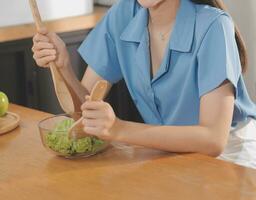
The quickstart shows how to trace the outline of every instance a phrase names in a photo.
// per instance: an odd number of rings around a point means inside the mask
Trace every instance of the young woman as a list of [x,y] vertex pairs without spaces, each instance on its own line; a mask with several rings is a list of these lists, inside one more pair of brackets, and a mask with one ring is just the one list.
[[[250,99],[247,93],[242,74],[246,70],[247,62],[246,51],[240,34],[235,28],[231,18],[223,9],[221,1],[207,0],[121,0],[112,7],[104,18],[89,35],[79,49],[79,53],[89,65],[82,80],[82,84],[89,92],[98,80],[108,80],[110,86],[121,79],[125,80],[130,93],[138,109],[144,120],[145,124],[131,122],[118,119],[109,104],[105,102],[94,102],[86,101],[82,106],[84,121],[84,129],[87,133],[106,140],[113,140],[173,152],[195,152],[213,156],[251,167],[256,167],[256,107]],[[34,38],[33,53],[38,66],[48,66],[49,61],[55,61],[60,69],[72,69],[65,45],[56,34],[41,30]]]

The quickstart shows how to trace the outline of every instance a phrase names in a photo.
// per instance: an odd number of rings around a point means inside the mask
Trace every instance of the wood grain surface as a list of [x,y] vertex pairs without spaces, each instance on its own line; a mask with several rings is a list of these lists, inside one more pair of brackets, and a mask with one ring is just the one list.
[[19,125],[20,117],[16,114],[11,112],[7,112],[5,116],[0,117],[0,135],[2,134],[6,134],[14,129]]
[[[90,29],[92,29],[99,21],[105,14],[108,9],[108,7],[96,6],[94,11],[92,14],[74,17],[63,18],[61,19],[46,22],[46,26],[49,30],[53,32],[60,33],[76,31]],[[36,30],[34,26],[34,24],[25,24],[23,25],[14,26],[6,27],[1,27],[0,30],[0,42],[5,42],[34,37],[33,36]]]
[[29,109],[14,105],[11,105],[9,110],[20,115],[21,119],[20,127],[16,129],[10,134],[0,136],[0,199],[13,200],[58,200],[83,199],[98,200],[102,199],[133,200],[149,199],[156,200],[160,199],[177,200],[197,200],[201,199],[214,200],[256,200],[256,170],[242,167],[236,165],[197,154],[184,154],[178,155],[137,147],[122,146],[111,147],[106,151],[93,157],[76,160],[69,160],[54,156],[45,149],[41,143],[37,126],[38,122],[42,119],[51,116],[49,114]]

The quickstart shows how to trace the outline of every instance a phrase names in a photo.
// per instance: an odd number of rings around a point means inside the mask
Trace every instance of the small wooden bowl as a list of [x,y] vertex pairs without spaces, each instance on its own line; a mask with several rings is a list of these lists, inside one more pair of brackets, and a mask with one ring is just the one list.
[[7,112],[6,116],[0,117],[0,135],[4,134],[11,131],[17,127],[19,125],[20,119],[19,115],[16,114],[11,112]]

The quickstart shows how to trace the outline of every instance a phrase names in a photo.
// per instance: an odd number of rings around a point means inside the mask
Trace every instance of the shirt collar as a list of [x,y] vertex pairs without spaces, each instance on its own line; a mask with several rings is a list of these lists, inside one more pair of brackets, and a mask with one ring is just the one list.
[[[180,7],[178,11],[173,29],[170,40],[170,49],[173,50],[183,52],[189,52],[191,49],[193,41],[196,18],[196,11],[195,4],[189,0],[181,0]],[[120,39],[124,41],[140,43],[145,32],[148,24],[148,9],[142,8],[138,10],[138,11],[125,29],[121,35]]]
[[140,43],[147,27],[148,23],[148,10],[142,7],[142,8],[138,10],[138,11],[134,17],[130,22],[121,35],[120,39],[124,41],[131,42],[135,42]]

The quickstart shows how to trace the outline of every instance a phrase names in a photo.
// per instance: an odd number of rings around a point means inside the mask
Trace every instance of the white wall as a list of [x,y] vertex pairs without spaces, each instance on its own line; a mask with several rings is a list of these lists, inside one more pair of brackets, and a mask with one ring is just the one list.
[[245,76],[245,80],[247,85],[248,91],[253,100],[256,102],[256,0],[224,0],[234,20],[240,29],[241,33],[242,33],[246,43],[249,55],[249,70],[246,74]]
[[[43,20],[51,20],[66,17],[82,15],[90,13],[93,11],[93,0],[37,0],[38,7],[42,16]],[[0,27],[10,26],[29,23],[33,22],[29,4],[29,0],[0,0]]]

